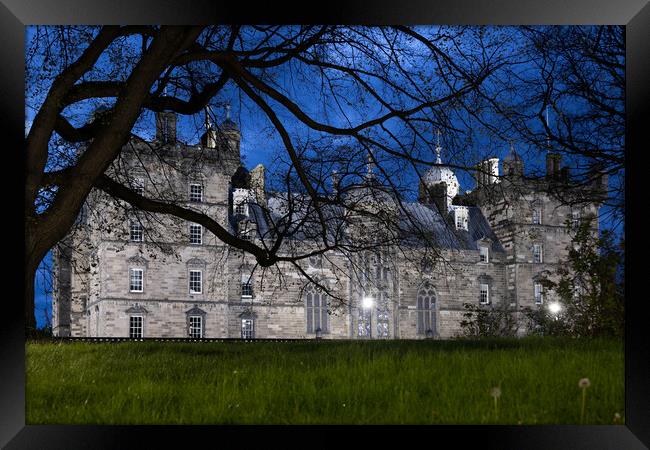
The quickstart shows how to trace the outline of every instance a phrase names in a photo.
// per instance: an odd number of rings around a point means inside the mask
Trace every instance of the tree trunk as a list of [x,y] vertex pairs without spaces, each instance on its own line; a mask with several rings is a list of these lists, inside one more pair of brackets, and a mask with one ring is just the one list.
[[34,293],[35,287],[35,276],[38,265],[28,261],[25,266],[25,283],[24,285],[25,289],[24,293],[25,313],[25,331],[27,336],[32,335],[36,330],[35,307],[35,297]]

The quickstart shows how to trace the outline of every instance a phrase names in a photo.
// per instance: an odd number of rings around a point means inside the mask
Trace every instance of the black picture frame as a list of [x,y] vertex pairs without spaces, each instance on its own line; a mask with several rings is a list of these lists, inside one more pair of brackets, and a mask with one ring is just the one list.
[[[341,445],[360,438],[380,439],[397,434],[415,445],[419,436],[429,443],[450,442],[455,448],[477,443],[481,448],[556,449],[640,449],[650,447],[650,347],[646,294],[640,289],[644,260],[642,229],[644,224],[645,194],[643,150],[649,138],[642,117],[648,117],[650,74],[650,6],[647,0],[570,0],[498,0],[494,1],[451,0],[398,2],[385,0],[370,3],[362,0],[332,1],[308,7],[307,3],[281,6],[274,2],[257,5],[250,2],[219,3],[203,0],[188,3],[182,0],[138,0],[102,2],[76,0],[48,1],[3,0],[0,4],[0,26],[2,61],[0,92],[2,116],[6,131],[1,142],[4,155],[5,204],[10,208],[5,214],[5,239],[11,241],[24,234],[22,202],[24,127],[24,26],[36,24],[133,24],[278,23],[409,24],[626,24],[626,104],[627,118],[626,141],[626,255],[625,426],[527,426],[331,427],[335,433],[313,427],[133,426],[107,426],[25,425],[25,345],[22,270],[23,249],[18,245],[6,254],[5,287],[0,318],[0,445],[10,449],[39,448],[148,448],[161,437],[167,444],[207,439],[211,446],[252,446],[251,439],[263,439],[267,442],[283,439],[300,442],[298,434],[315,432],[316,439],[302,441],[324,445]],[[338,431],[353,431],[349,438]]]

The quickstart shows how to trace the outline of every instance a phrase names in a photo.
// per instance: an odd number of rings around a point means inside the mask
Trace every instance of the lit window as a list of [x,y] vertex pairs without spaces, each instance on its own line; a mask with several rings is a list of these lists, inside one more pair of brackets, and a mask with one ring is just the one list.
[[248,215],[248,209],[247,204],[242,202],[235,205],[235,214],[240,215]]
[[143,338],[143,316],[130,316],[129,321],[129,338]]
[[371,308],[367,307],[359,307],[358,328],[358,337],[371,337],[371,324],[372,312]]
[[538,208],[534,208],[533,210],[532,217],[532,223],[535,224],[541,224],[541,213],[539,209]]
[[389,338],[389,321],[390,317],[389,304],[389,297],[388,292],[379,292],[377,301],[376,312],[376,323],[377,337],[382,338]]
[[435,312],[436,296],[434,289],[429,285],[425,285],[420,288],[417,294],[417,333],[423,335],[428,334],[429,331],[434,334],[436,333],[436,316]]
[[132,220],[130,223],[130,238],[131,242],[143,242],[143,227],[141,223],[137,220]]
[[202,244],[202,226],[197,224],[190,224],[190,231],[189,229],[190,237],[190,244]]
[[307,291],[305,300],[306,304],[307,318],[307,333],[315,333],[319,330],[324,333],[328,331],[328,320],[326,295],[312,288]]
[[242,319],[241,335],[242,339],[254,339],[255,336],[254,321],[253,319]]
[[454,222],[457,229],[468,230],[468,217],[469,211],[467,207],[463,206],[454,206],[453,212],[454,216]]
[[481,246],[480,249],[480,262],[488,263],[489,261],[489,248],[486,246]]
[[535,303],[539,305],[543,303],[544,298],[543,293],[543,288],[542,284],[538,283],[534,283],[534,293]]
[[251,298],[253,295],[253,291],[251,283],[248,281],[242,281],[241,286],[241,297],[244,298]]
[[203,329],[202,324],[202,316],[189,316],[189,334],[190,338],[203,338],[202,334]]
[[192,183],[194,184],[190,184],[190,202],[202,202],[203,200],[203,186],[200,184]]
[[143,269],[137,268],[131,268],[130,271],[130,292],[143,292]]
[[542,245],[540,244],[534,244],[533,247],[533,262],[536,263],[542,263],[543,261],[543,252]]
[[202,270],[189,270],[189,290],[190,294],[202,294]]
[[581,212],[578,210],[573,210],[572,213],[572,219],[571,224],[572,222],[572,228],[576,229],[579,227],[581,220]]
[[480,304],[488,304],[490,303],[489,296],[489,285],[484,283],[480,283]]

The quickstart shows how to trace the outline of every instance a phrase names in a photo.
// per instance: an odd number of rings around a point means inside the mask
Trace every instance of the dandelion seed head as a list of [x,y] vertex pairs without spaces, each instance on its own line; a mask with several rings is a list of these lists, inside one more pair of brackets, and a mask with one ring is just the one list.
[[590,380],[587,378],[583,378],[579,380],[578,386],[583,389],[586,388],[590,387]]
[[490,392],[490,394],[492,397],[499,398],[501,394],[501,389],[498,387],[493,387]]

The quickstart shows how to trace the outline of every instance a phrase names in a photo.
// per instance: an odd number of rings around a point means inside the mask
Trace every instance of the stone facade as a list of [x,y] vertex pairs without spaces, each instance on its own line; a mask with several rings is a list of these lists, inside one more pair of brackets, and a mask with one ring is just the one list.
[[[502,163],[508,177],[498,177],[498,161],[494,157],[481,164],[492,173],[479,176],[477,189],[467,195],[456,195],[460,186],[452,170],[441,164],[430,169],[421,181],[419,201],[407,205],[439,242],[435,263],[425,256],[427,250],[414,245],[406,254],[386,249],[383,255],[363,254],[355,267],[341,254],[332,251],[323,258],[308,258],[300,267],[345,301],[329,302],[326,315],[317,303],[325,299],[292,264],[282,263],[271,269],[261,270],[252,256],[225,244],[201,227],[170,216],[139,213],[97,191],[93,191],[74,231],[54,249],[53,331],[57,336],[118,337],[291,338],[355,339],[382,338],[418,339],[428,337],[449,338],[459,334],[464,302],[478,304],[487,299],[487,307],[504,303],[516,306],[541,307],[551,299],[546,293],[536,301],[535,282],[543,271],[552,269],[564,255],[571,240],[571,228],[566,221],[576,219],[577,211],[547,195],[544,183],[556,183],[553,163],[547,180],[525,181],[522,161],[513,153]],[[276,207],[264,190],[265,167],[259,165],[249,173],[240,166],[240,133],[230,120],[221,125],[219,133],[210,127],[197,146],[180,145],[175,139],[175,118],[160,115],[155,143],[134,142],[124,148],[119,164],[108,174],[152,199],[171,200],[206,214],[232,233],[247,234],[254,240],[264,223],[256,219],[251,199],[258,205]],[[598,206],[594,204],[580,209],[580,217],[598,217]]]

